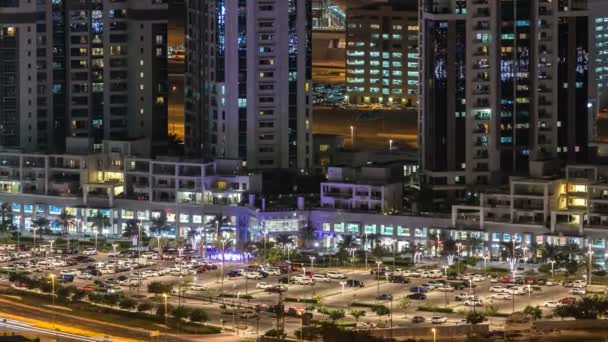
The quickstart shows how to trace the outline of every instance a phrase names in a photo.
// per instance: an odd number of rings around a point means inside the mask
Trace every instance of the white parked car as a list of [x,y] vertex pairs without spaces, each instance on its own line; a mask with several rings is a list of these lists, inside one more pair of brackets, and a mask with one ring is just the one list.
[[321,274],[314,274],[312,277],[312,279],[318,282],[330,282],[331,280],[330,278],[325,275]]
[[446,323],[447,321],[447,317],[443,316],[433,316],[431,319],[431,323],[434,324],[439,324]]
[[508,300],[512,298],[512,295],[511,295],[507,293],[496,293],[492,295],[489,297],[493,299],[504,300]]
[[194,291],[205,291],[207,289],[205,285],[199,284],[192,284],[189,286],[189,290]]
[[577,280],[573,282],[573,287],[576,288],[582,288],[586,287],[586,282],[582,280]]
[[296,284],[299,285],[314,285],[315,283],[316,282],[312,279],[307,277],[303,277],[299,276],[301,277],[292,277],[291,281]]
[[329,271],[325,273],[328,278],[335,279],[345,279],[346,277],[344,274],[336,271]]
[[256,272],[248,272],[244,274],[247,279],[262,279],[263,277],[260,273]]
[[574,295],[585,295],[586,293],[585,289],[583,288],[573,288],[567,293]]
[[456,289],[455,288],[449,285],[443,285],[435,288],[437,289],[435,290],[442,292],[452,292]]
[[485,278],[483,276],[479,275],[474,275],[471,280],[474,282],[480,282],[485,280]]
[[482,301],[478,299],[470,299],[466,301],[465,300],[464,305],[469,306],[480,306],[482,305]]
[[81,253],[86,256],[91,256],[96,254],[97,252],[98,251],[94,248],[87,248]]
[[493,286],[489,288],[489,291],[492,292],[497,293],[501,293],[505,292],[506,288],[502,286]]
[[547,286],[555,286],[559,284],[560,283],[551,280],[547,280],[545,284]]
[[522,295],[526,293],[526,292],[523,288],[517,287],[512,287],[504,290],[504,294],[505,293],[513,295]]
[[550,308],[554,308],[558,307],[563,306],[563,304],[557,301],[547,301],[542,305],[545,307]]
[[256,288],[259,289],[264,289],[274,286],[265,282],[260,282],[256,284]]

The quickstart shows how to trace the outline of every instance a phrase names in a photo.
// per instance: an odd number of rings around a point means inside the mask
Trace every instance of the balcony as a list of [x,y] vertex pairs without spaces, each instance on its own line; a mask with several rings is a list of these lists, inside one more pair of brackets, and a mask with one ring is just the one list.
[[348,191],[341,191],[335,190],[331,190],[326,192],[325,193],[324,191],[323,196],[327,197],[346,198],[351,198],[352,196],[352,192]]

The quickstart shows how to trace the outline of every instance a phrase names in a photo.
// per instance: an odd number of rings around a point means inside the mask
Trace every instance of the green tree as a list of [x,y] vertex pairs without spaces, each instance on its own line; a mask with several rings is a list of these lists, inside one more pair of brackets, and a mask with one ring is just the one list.
[[316,238],[316,229],[313,225],[309,224],[307,224],[300,229],[298,233],[301,241],[302,241],[302,247],[307,248],[309,248],[311,242],[315,240]]
[[154,308],[153,307],[152,303],[148,302],[149,301],[146,301],[139,303],[137,307],[137,311],[141,312],[145,312],[150,310]]
[[96,215],[93,216],[89,218],[89,221],[92,222],[92,228],[93,228],[100,234],[102,234],[104,229],[110,224],[110,220],[108,216],[104,215],[101,211],[102,210],[98,210]]
[[189,317],[190,321],[195,322],[204,322],[208,321],[209,318],[207,314],[203,309],[197,308],[193,308],[190,312]]
[[0,205],[0,230],[3,232],[7,233],[12,229],[13,225],[13,218],[12,207],[9,202],[5,202],[1,204]]
[[129,297],[124,297],[120,299],[118,303],[119,307],[125,310],[132,310],[136,308],[137,306],[137,301]]
[[485,318],[484,314],[478,311],[469,311],[466,316],[466,322],[473,325],[481,323],[485,320]]
[[403,310],[405,312],[411,303],[410,299],[404,296],[405,297],[400,298],[399,303],[399,308]]
[[125,238],[133,239],[137,239],[138,242],[140,238],[143,240],[147,238],[145,231],[142,228],[141,233],[141,237],[139,237],[140,230],[139,223],[136,219],[129,219],[126,223],[122,236]]
[[543,257],[545,261],[546,262],[550,260],[557,260],[561,253],[560,249],[555,245],[545,242],[541,247],[540,245],[541,252]]
[[542,311],[539,306],[531,306],[529,305],[524,308],[523,313],[525,315],[530,319],[533,320],[537,320],[542,318]]
[[38,217],[32,221],[32,225],[36,228],[39,229],[41,233],[47,231],[48,228],[50,224],[50,221],[45,217]]
[[188,307],[182,306],[177,306],[170,311],[172,317],[180,322],[184,319],[190,316],[190,310]]
[[338,320],[343,319],[345,316],[345,311],[342,309],[333,309],[328,311],[328,315],[330,319],[334,322]]
[[69,229],[70,227],[73,223],[74,217],[71,215],[65,210],[63,210],[59,216],[56,222],[60,225],[61,229],[61,233],[62,235],[66,235],[69,241]]
[[167,216],[166,214],[163,210],[160,215],[158,217],[152,218],[151,226],[151,230],[156,236],[160,236],[168,230],[167,221]]
[[149,283],[147,287],[149,293],[160,294],[168,294],[172,292],[174,286],[174,282],[166,282],[154,281],[150,283]]
[[[156,315],[159,316],[164,317],[165,315],[165,307],[164,303],[157,305],[156,310]],[[170,314],[173,310],[173,306],[169,304],[167,304],[167,314]]]
[[86,292],[82,290],[77,289],[73,292],[72,297],[72,302],[77,302],[81,301],[85,298],[87,293]]
[[366,315],[366,312],[363,310],[352,310],[350,313],[350,315],[354,318],[358,324],[358,320]]
[[372,311],[377,314],[375,315],[381,316],[385,316],[390,314],[390,310],[385,306],[380,305],[372,308]]
[[286,247],[291,244],[293,243],[293,238],[288,234],[278,234],[280,235],[276,236],[275,240],[278,245],[282,247],[283,253],[285,253]]
[[456,255],[457,251],[456,241],[452,239],[447,239],[443,241],[443,243],[442,256],[446,257],[450,255]]

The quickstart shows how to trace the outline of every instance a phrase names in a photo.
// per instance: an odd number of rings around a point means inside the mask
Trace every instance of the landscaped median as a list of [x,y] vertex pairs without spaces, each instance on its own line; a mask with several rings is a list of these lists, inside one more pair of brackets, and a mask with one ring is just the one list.
[[[48,280],[43,278],[33,279],[21,274],[11,274],[11,280],[20,286],[1,290],[0,312],[6,312],[17,315],[13,310],[7,310],[9,302],[19,303],[26,317],[43,317],[47,322],[54,316],[63,315],[62,322],[66,319],[70,320],[70,325],[79,327],[86,326],[87,330],[106,335],[105,331],[119,331],[127,333],[126,337],[139,339],[143,336],[149,336],[149,331],[158,331],[169,334],[212,334],[221,332],[221,328],[200,324],[208,319],[206,312],[202,309],[183,306],[175,307],[164,303],[162,297],[150,300],[143,300],[122,294],[102,293],[95,291],[88,291],[69,285],[56,284],[55,288],[54,301],[51,295]],[[128,326],[121,325],[128,320]],[[48,310],[48,313],[35,313]],[[53,301],[55,306],[51,307]]]

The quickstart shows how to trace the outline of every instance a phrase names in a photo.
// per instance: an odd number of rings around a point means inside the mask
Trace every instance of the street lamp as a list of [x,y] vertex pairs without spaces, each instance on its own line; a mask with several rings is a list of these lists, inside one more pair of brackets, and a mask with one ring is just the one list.
[[351,125],[350,127],[351,141],[351,146],[353,149],[355,145],[354,132],[354,126]]
[[167,297],[168,297],[166,293],[163,293],[162,295],[164,299],[164,316],[165,326],[167,323]]
[[554,264],[557,262],[554,260],[551,260],[547,261],[551,264],[551,268],[552,280],[554,277]]
[[116,250],[119,245],[117,244],[112,244],[113,251],[113,255],[116,259],[117,254],[116,256]]
[[96,231],[94,232],[95,242],[95,249],[97,252],[98,244],[98,231]]
[[433,342],[436,342],[436,330],[437,329],[433,328],[431,330],[433,334]]
[[459,241],[456,245],[457,247],[457,258],[458,256],[457,265],[457,273],[459,276],[460,270],[459,271],[460,260],[460,252],[462,245]]
[[354,248],[350,248],[349,250],[351,253],[351,263],[353,274],[353,281],[355,278],[355,271],[354,258],[354,254],[355,250]]
[[488,257],[487,255],[483,255],[484,265],[484,276],[487,276],[487,263]]
[[55,276],[54,274],[50,274],[49,277],[51,278],[52,290],[51,294],[53,310],[53,329],[55,329],[55,307],[54,309],[55,303]]
[[345,294],[344,293],[344,290],[346,283],[345,281],[341,281],[340,283],[341,287],[341,295]]
[[53,253],[53,244],[56,242],[54,241],[56,240],[52,239],[47,241],[49,242],[51,246],[50,250],[51,248],[51,256]]
[[377,298],[379,298],[379,294],[380,280],[379,274],[380,270],[380,266],[382,263],[382,261],[377,261],[377,275],[376,273],[377,281]]
[[314,272],[314,264],[315,256],[309,256],[311,263],[311,272]]
[[368,238],[368,234],[369,233],[365,232],[365,241],[364,245],[365,255],[365,264],[366,272],[368,269]]
[[[512,313],[516,312],[515,311],[515,293],[513,292],[511,293],[512,299]],[[512,281],[515,282],[515,278],[516,272],[513,268],[512,273]]]
[[447,280],[447,269],[450,267],[446,265],[443,266],[444,272],[444,274]]
[[389,141],[389,151],[392,151],[393,140],[391,138]]
[[589,257],[588,274],[587,281],[587,285],[591,285],[591,281],[592,263],[592,257],[594,253],[592,250],[592,247],[591,242],[590,244],[588,240],[588,251],[587,253]]
[[34,251],[36,248],[36,231],[40,228],[38,227],[33,227],[32,229],[34,234],[33,235]]

